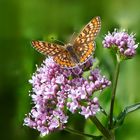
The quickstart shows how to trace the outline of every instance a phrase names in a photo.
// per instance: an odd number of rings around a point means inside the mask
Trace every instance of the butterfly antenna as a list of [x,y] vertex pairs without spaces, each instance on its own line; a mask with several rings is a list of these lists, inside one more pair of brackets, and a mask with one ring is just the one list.
[[52,40],[60,43],[64,45],[65,45],[65,43],[61,41],[54,38],[51,38]]
[[75,35],[75,32],[72,33],[74,34],[72,34],[70,39],[70,43],[72,43]]

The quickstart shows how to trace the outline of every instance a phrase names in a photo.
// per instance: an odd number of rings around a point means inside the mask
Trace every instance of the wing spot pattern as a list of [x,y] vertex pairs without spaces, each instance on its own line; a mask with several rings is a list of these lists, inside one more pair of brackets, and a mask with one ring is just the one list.
[[82,57],[81,58],[80,62],[83,62],[87,60],[91,54],[92,54],[93,50],[94,47],[92,43],[91,42],[88,46],[88,51],[86,51],[84,52]]

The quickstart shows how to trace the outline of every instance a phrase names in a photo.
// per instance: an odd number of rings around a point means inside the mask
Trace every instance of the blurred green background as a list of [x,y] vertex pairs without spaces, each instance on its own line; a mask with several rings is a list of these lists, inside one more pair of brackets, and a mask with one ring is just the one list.
[[[74,32],[78,33],[84,25],[88,23],[94,16],[100,16],[102,21],[102,28],[100,33],[96,40],[97,45],[95,53],[100,62],[100,67],[103,73],[111,80],[114,70],[114,65],[113,58],[106,49],[102,49],[102,42],[104,35],[108,30],[113,31],[114,28],[124,28],[129,30],[127,31],[136,33],[137,42],[140,42],[140,0],[134,0],[95,0],[55,0],[0,0],[0,140],[51,140],[58,139],[67,140],[72,139],[74,140],[78,138],[82,140],[87,139],[74,135],[72,135],[64,131],[54,133],[41,139],[38,132],[22,125],[25,114],[29,112],[31,107],[31,100],[27,93],[31,88],[28,82],[36,68],[35,65],[41,63],[44,57],[33,49],[30,44],[31,40],[44,40],[51,41],[51,36],[59,40],[66,42],[70,39],[70,37]],[[121,69],[118,86],[115,107],[115,115],[117,116],[124,107],[140,101],[140,49],[138,48],[137,54],[134,59],[126,61],[121,64]],[[136,140],[140,139],[140,110],[129,114],[125,121],[123,126],[116,131],[116,140]],[[85,122],[83,118],[78,116],[73,116],[69,123],[76,129],[92,134],[99,134],[94,125],[89,121]],[[100,97],[100,104],[109,112],[110,96],[110,89],[107,89]],[[101,117],[100,112],[98,116],[105,125],[106,122],[105,118]]]

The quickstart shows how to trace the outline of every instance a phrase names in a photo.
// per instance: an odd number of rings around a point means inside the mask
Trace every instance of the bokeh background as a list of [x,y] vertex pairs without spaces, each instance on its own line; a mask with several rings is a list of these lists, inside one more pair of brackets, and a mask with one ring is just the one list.
[[[137,42],[140,42],[140,0],[134,0],[85,0],[43,0],[0,0],[0,140],[52,140],[56,139],[58,140],[81,139],[85,140],[85,138],[70,134],[64,131],[54,133],[41,139],[38,132],[22,125],[25,114],[29,112],[31,107],[31,100],[27,93],[31,88],[28,82],[36,68],[36,64],[40,65],[42,61],[45,57],[35,51],[30,45],[31,40],[41,40],[52,41],[52,37],[67,43],[73,33],[74,32],[78,33],[84,25],[88,23],[94,16],[100,16],[102,20],[102,28],[100,33],[96,40],[97,45],[95,55],[99,60],[99,64],[103,74],[104,74],[110,79],[112,79],[114,68],[114,59],[107,50],[102,48],[102,41],[105,34],[109,31],[113,31],[114,28],[126,28],[130,33],[132,32],[136,33]],[[121,69],[119,77],[115,107],[115,115],[117,116],[124,107],[136,103],[140,101],[140,49],[138,48],[137,54],[134,59],[126,61],[121,64]],[[128,115],[123,126],[116,131],[116,140],[136,140],[140,139],[140,110],[139,110]],[[75,116],[70,119],[70,125],[74,128],[88,133],[97,135],[99,133],[95,127],[90,121],[84,121],[84,118],[79,116]],[[100,97],[100,103],[108,112],[110,103],[110,89],[108,88]],[[98,116],[105,125],[106,121],[99,112]]]

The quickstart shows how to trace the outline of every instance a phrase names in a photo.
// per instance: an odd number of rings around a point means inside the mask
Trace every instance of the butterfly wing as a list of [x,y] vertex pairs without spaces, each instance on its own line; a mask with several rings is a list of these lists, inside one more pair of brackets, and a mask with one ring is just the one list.
[[76,63],[72,60],[71,56],[67,50],[60,52],[59,54],[54,56],[53,59],[54,61],[62,67],[71,68],[76,66]]
[[32,41],[32,44],[35,49],[39,52],[45,55],[52,56],[54,61],[62,67],[74,67],[76,64],[73,62],[69,53],[64,47],[64,46],[59,45],[57,44],[49,43],[41,41]]
[[52,56],[53,56],[65,50],[63,47],[63,46],[56,44],[46,42],[42,41],[33,41],[31,42],[34,48],[39,52],[45,55]]
[[100,17],[96,17],[94,18],[85,26],[76,39],[75,38],[74,45],[73,44],[75,51],[79,57],[80,59],[80,63],[83,63],[84,62],[91,56],[95,49],[95,43],[93,43],[100,30],[101,26],[101,22]]
[[76,52],[79,56],[80,63],[83,63],[87,61],[92,55],[94,51],[96,46],[95,43],[96,42],[90,42],[92,43],[87,43],[89,44],[85,43],[82,45],[80,46],[84,49],[79,48],[79,45],[76,49]]

